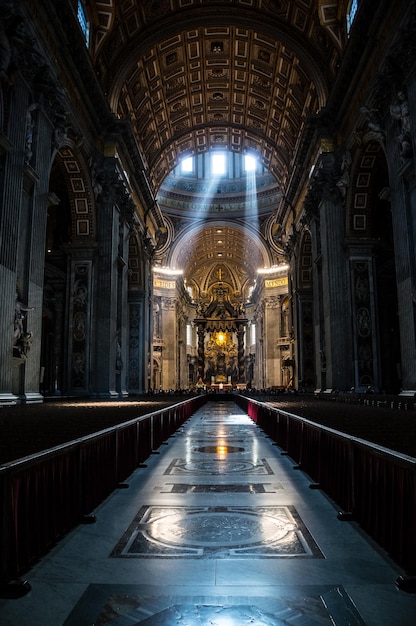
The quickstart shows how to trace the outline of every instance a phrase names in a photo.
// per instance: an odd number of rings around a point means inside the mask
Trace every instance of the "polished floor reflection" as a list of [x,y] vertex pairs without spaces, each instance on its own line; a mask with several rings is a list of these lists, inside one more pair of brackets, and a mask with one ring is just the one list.
[[338,521],[336,508],[319,490],[311,489],[308,477],[294,468],[290,458],[271,442],[234,403],[224,400],[209,403],[199,411],[128,480],[129,488],[116,491],[94,512],[98,522],[74,530],[26,575],[33,590],[19,600],[0,600],[0,623],[5,626],[144,626],[330,626],[412,626],[416,621],[416,596],[399,590],[394,584],[401,571],[353,523]]
[[155,506],[143,507],[111,555],[117,557],[184,557],[222,558],[227,557],[277,557],[322,556],[318,548],[294,508],[290,506],[264,507],[232,506],[215,506],[167,507]]

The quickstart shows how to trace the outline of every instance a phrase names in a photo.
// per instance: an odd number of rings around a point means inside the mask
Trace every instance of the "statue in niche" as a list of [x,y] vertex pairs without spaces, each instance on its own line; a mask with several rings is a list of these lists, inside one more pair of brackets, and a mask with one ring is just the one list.
[[115,367],[116,371],[120,371],[123,369],[122,352],[121,342],[120,333],[117,334],[116,345],[116,362]]
[[33,339],[33,333],[25,330],[24,325],[28,312],[34,310],[34,307],[25,307],[20,301],[18,292],[16,292],[14,327],[14,349],[15,355],[25,359],[26,357]]
[[379,110],[377,108],[373,108],[369,109],[366,105],[360,108],[360,112],[364,114],[367,119],[367,123],[369,131],[373,134],[374,138],[381,143],[385,142],[384,141],[384,130],[383,130],[381,118]]
[[23,333],[19,340],[18,346],[16,346],[20,354],[18,355],[22,358],[27,358],[33,339],[33,333],[30,331]]
[[48,107],[52,115],[53,125],[53,135],[52,139],[53,147],[58,149],[61,144],[67,136],[68,124],[68,113],[65,102],[65,92],[53,74],[50,66],[39,59],[39,64],[33,79],[34,91],[35,97],[38,102],[42,103]]
[[89,165],[91,169],[91,178],[93,193],[96,201],[101,195],[103,191],[103,177],[98,164],[95,160],[91,158],[89,162]]
[[84,341],[86,333],[86,317],[84,311],[78,311],[74,314],[73,323],[74,328],[73,331],[73,337],[75,341],[80,342]]
[[197,306],[196,312],[198,317],[200,318],[204,316],[205,311],[205,307],[204,303],[200,302],[199,302]]
[[36,123],[32,114],[38,107],[38,103],[32,103],[28,108],[26,115],[26,131],[25,154],[25,164],[28,165],[32,159],[33,153],[32,151],[33,135]]
[[357,302],[367,302],[369,298],[369,294],[368,281],[363,278],[359,276],[356,281],[356,294]]
[[397,138],[400,145],[400,155],[404,158],[409,158],[412,154],[411,131],[410,114],[408,101],[404,91],[400,90],[397,94],[395,101],[390,106],[390,114],[392,118],[399,121],[400,127],[400,133]]
[[24,331],[23,326],[23,321],[25,318],[25,312],[29,309],[23,307],[22,303],[18,300],[18,294],[16,294],[15,312],[14,325],[14,338],[15,344],[19,340],[22,335]]
[[371,321],[370,314],[369,310],[365,307],[360,307],[357,312],[357,326],[358,334],[362,337],[368,337],[371,332]]
[[82,279],[78,279],[75,281],[73,293],[74,299],[74,305],[78,308],[85,308],[87,300],[87,289]]
[[23,17],[17,14],[15,8],[15,3],[11,0],[7,0],[1,5],[0,26],[0,81],[12,86],[17,72],[18,52],[27,38],[25,26]]
[[235,362],[235,358],[234,357],[230,357],[227,366],[227,372],[226,370],[227,378],[232,381],[236,381],[238,378],[238,370]]
[[350,176],[349,172],[352,161],[351,154],[348,150],[344,155],[342,160],[341,169],[341,175],[336,184],[336,185],[340,192],[343,199],[345,199],[347,191],[350,181]]
[[85,353],[83,352],[78,352],[73,354],[72,365],[73,363],[73,369],[75,376],[79,378],[80,379],[82,378],[85,372]]

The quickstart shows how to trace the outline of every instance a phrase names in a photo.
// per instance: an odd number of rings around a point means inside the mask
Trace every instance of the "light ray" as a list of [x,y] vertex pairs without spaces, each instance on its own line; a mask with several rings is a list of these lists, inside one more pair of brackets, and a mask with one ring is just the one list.
[[256,178],[257,160],[253,155],[246,155],[245,162],[246,184],[245,220],[245,223],[249,224],[251,231],[259,232],[258,206]]

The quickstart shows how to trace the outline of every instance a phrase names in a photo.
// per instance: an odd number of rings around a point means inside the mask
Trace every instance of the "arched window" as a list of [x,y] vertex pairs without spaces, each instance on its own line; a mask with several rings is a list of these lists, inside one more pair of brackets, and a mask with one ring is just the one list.
[[347,12],[347,33],[349,33],[357,12],[358,6],[358,0],[351,0],[348,11]]
[[211,155],[211,169],[212,175],[217,176],[221,176],[226,174],[226,155],[222,152],[218,153],[214,151]]
[[191,155],[191,157],[184,158],[181,162],[181,173],[184,174],[193,174],[194,172],[194,159]]
[[90,27],[89,23],[85,9],[84,4],[82,0],[78,0],[77,11],[77,17],[83,33],[85,38],[86,44],[88,47],[89,43]]
[[250,336],[251,345],[255,345],[256,341],[256,325],[257,324],[253,323],[251,325],[251,338]]
[[245,154],[244,159],[244,170],[246,173],[249,172],[255,172],[257,168],[257,162],[256,158],[252,155]]

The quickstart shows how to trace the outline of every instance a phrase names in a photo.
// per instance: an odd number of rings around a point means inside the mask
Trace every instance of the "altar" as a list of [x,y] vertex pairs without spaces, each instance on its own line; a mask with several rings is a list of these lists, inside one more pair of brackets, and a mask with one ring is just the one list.
[[[197,330],[198,344],[198,376],[208,389],[216,392],[229,391],[245,381],[245,331],[248,320],[245,315],[244,304],[239,300],[231,299],[232,289],[222,281],[227,272],[220,266],[215,275],[221,280],[213,282],[206,296],[197,304],[197,316],[194,321]],[[237,294],[239,299],[241,294]]]
[[233,387],[231,383],[212,383],[208,386],[210,390],[217,392],[226,392],[231,391]]

